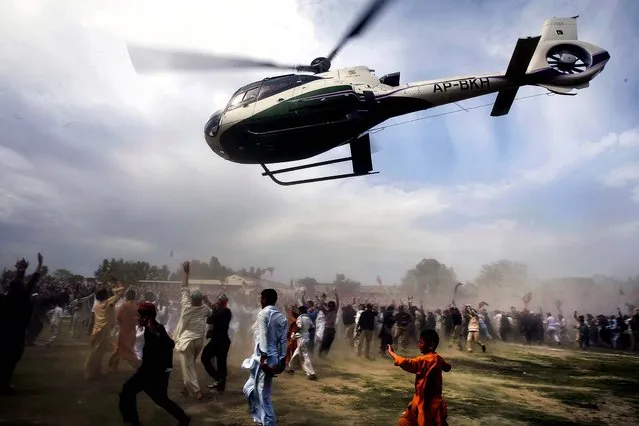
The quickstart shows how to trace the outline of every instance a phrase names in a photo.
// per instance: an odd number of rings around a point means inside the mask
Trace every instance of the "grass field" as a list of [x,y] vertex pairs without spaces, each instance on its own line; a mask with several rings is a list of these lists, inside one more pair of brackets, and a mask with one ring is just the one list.
[[[444,395],[449,407],[449,424],[454,425],[624,425],[639,424],[639,359],[616,354],[586,353],[507,345],[490,345],[487,353],[467,354],[445,348],[439,352],[453,365],[453,371],[444,375]],[[412,397],[413,376],[398,369],[388,359],[357,360],[340,344],[327,360],[314,360],[320,381],[310,383],[301,372],[293,376],[284,375],[275,379],[274,400],[280,426],[320,425],[343,426],[370,425],[391,426]],[[28,348],[13,378],[20,394],[0,398],[0,425],[48,425],[93,426],[122,424],[118,409],[118,393],[122,384],[132,372],[127,365],[120,372],[108,374],[102,382],[87,382],[83,379],[82,368],[87,349],[86,345],[63,334],[57,346],[50,348],[40,346]],[[246,354],[246,348],[233,347],[229,362],[230,375],[226,394],[198,402],[180,395],[181,379],[177,362],[168,394],[193,417],[192,425],[252,425],[241,390],[247,376],[238,366]],[[140,394],[138,401],[142,424],[159,426],[176,424],[164,411],[154,406],[145,394]],[[201,386],[210,383],[200,365]]]

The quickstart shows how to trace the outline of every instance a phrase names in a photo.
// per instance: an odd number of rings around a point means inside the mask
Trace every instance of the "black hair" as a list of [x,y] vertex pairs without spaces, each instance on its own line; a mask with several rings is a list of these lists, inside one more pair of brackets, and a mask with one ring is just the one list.
[[109,295],[109,294],[106,288],[102,288],[98,290],[97,290],[95,294],[95,299],[101,302],[107,299]]
[[136,293],[134,289],[128,289],[125,295],[126,300],[135,300],[136,296]]
[[261,297],[263,298],[267,305],[275,305],[278,299],[278,295],[276,290],[271,288],[267,289],[264,289],[261,293]]
[[420,332],[420,339],[424,341],[429,351],[434,352],[437,348],[440,340],[437,331],[430,329],[426,329]]
[[307,314],[308,310],[306,306],[304,305],[302,305],[297,308],[299,314]]
[[139,308],[138,310],[138,314],[143,317],[147,317],[153,319],[155,319],[157,315],[157,311],[154,309],[143,308]]

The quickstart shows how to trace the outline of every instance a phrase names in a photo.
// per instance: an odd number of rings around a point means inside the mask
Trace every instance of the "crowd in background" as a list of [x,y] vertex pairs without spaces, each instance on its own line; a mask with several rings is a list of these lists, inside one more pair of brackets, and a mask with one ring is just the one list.
[[[559,305],[555,313],[512,308],[505,310],[488,309],[488,305],[483,302],[473,310],[477,313],[480,338],[484,341],[522,342],[528,344],[575,345],[639,351],[639,311],[624,313],[617,309],[606,314],[563,314]],[[390,334],[394,336],[404,335],[417,336],[422,329],[435,329],[449,342],[458,332],[462,337],[467,335],[467,323],[462,319],[467,307],[459,308],[451,305],[446,307],[426,307],[383,298],[363,300],[356,296],[347,295],[348,303],[341,305],[338,321],[341,329],[348,329],[353,325],[354,317],[365,310],[368,303],[376,316],[375,335],[382,336],[384,327],[389,328],[390,317],[400,319],[392,322]],[[81,281],[77,282],[49,282],[36,284],[29,295],[29,317],[25,340],[27,346],[34,344],[45,326],[50,323],[52,312],[57,305],[62,309],[61,318],[73,318],[69,325],[73,328],[82,327],[88,329],[92,323],[92,309],[95,291],[105,284]],[[242,338],[248,337],[248,325],[258,308],[259,286],[248,290],[244,288],[235,292],[220,288],[218,292],[224,292],[229,295],[234,314],[232,329],[239,332]],[[143,298],[165,306],[172,318],[178,318],[180,286],[160,283],[144,283],[131,286]],[[302,304],[302,292],[281,292],[278,304],[283,312],[288,312]],[[12,293],[7,279],[2,285],[2,300]],[[315,298],[316,303],[324,303],[326,294],[315,294],[311,299]]]

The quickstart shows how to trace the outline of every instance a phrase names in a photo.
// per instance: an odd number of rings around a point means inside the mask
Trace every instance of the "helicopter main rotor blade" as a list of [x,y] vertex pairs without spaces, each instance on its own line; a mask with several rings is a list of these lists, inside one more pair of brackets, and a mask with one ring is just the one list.
[[360,35],[379,13],[385,5],[386,5],[392,0],[372,0],[368,7],[361,14],[356,22],[352,25],[350,29],[343,37],[327,57],[327,58],[331,62],[341,49],[352,39]]
[[249,58],[245,58],[176,50],[164,49],[159,49],[128,45],[127,48],[133,65],[136,71],[145,72],[156,72],[168,70],[195,71],[222,69],[247,68],[271,68],[303,71],[308,67],[304,66],[279,64],[273,62],[257,60]]

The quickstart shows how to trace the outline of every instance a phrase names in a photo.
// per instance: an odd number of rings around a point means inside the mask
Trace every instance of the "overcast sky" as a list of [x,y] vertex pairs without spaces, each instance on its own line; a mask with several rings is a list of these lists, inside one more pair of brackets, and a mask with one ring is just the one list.
[[[64,267],[91,274],[103,257],[121,257],[175,265],[183,258],[207,258],[213,254],[232,267],[273,265],[280,280],[310,275],[328,281],[338,271],[371,284],[378,273],[386,283],[395,282],[423,257],[434,257],[456,269],[461,279],[473,279],[481,264],[505,257],[527,262],[538,276],[609,274],[624,276],[639,273],[639,84],[638,79],[639,1],[567,1],[397,0],[364,37],[351,43],[334,62],[334,67],[363,64],[375,69],[378,75],[402,70],[402,82],[505,70],[517,37],[537,35],[545,18],[579,14],[579,37],[610,50],[612,58],[605,71],[575,97],[544,96],[518,101],[507,117],[490,118],[490,107],[418,121],[382,130],[373,137],[381,149],[373,158],[380,176],[286,188],[261,177],[259,167],[228,163],[211,152],[203,138],[202,126],[211,113],[222,106],[239,86],[269,76],[269,72],[228,72],[136,76],[127,54],[125,41],[247,55],[284,62],[303,63],[328,52],[365,0],[106,1],[84,0],[4,0],[0,8],[0,265],[42,251],[50,267]],[[395,122],[454,110],[452,106],[404,117]],[[493,102],[491,96],[463,102],[465,107]],[[519,95],[542,93],[540,88],[525,88]]]

